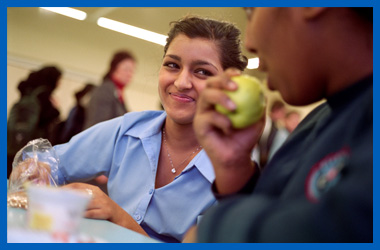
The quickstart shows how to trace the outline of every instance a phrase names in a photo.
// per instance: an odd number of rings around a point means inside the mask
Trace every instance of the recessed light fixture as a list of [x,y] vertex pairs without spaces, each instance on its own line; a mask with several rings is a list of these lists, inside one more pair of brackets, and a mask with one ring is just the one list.
[[57,13],[63,15],[79,20],[84,20],[87,16],[87,14],[85,12],[71,8],[67,7],[39,7],[42,9]]
[[120,22],[112,20],[107,18],[102,17],[98,19],[97,24],[102,27],[116,31],[124,34],[145,40],[151,42],[164,46],[166,43],[167,36],[153,32],[140,28],[133,26]]
[[247,68],[250,69],[257,69],[259,66],[259,58],[257,57],[253,58],[248,59],[248,63]]

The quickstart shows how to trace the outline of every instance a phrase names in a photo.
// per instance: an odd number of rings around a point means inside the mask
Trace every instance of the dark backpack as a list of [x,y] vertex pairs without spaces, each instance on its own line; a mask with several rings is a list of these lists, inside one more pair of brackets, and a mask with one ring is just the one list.
[[24,146],[30,141],[34,139],[39,138],[42,133],[41,129],[39,127],[40,116],[41,112],[41,108],[40,103],[38,99],[38,95],[46,89],[42,86],[36,89],[29,95],[23,96],[11,109],[9,114],[9,118],[7,124],[7,153],[10,155],[14,155]]

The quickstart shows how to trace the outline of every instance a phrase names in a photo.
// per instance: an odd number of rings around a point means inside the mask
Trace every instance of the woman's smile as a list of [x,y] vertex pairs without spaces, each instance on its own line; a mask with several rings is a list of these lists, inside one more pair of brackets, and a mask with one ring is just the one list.
[[187,103],[190,102],[194,102],[195,100],[195,99],[185,94],[169,92],[169,94],[175,101]]

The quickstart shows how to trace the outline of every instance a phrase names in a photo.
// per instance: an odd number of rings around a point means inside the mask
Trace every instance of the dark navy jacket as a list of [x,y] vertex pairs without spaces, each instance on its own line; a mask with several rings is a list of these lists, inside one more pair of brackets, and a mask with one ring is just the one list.
[[219,205],[205,214],[199,226],[198,236],[199,242],[373,242],[373,230],[373,77],[370,76],[347,89],[333,96],[309,114],[300,124],[270,161],[258,179],[254,177],[247,186],[251,186],[249,194],[241,193],[232,197],[221,199]]

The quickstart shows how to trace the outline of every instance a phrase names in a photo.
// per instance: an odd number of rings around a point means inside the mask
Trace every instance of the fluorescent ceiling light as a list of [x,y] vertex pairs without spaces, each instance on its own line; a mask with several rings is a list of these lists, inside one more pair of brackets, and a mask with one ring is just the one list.
[[84,20],[85,19],[87,15],[85,12],[71,8],[65,7],[41,7],[39,8],[43,9],[57,13],[63,15],[76,19],[80,20]]
[[247,68],[250,69],[257,69],[259,66],[259,58],[257,57],[255,58],[250,58],[248,61],[248,63]]
[[151,42],[164,46],[166,44],[166,40],[167,36],[153,32],[133,26],[127,24],[112,20],[107,18],[102,17],[98,19],[97,24],[102,27],[109,29],[128,35],[145,40]]

